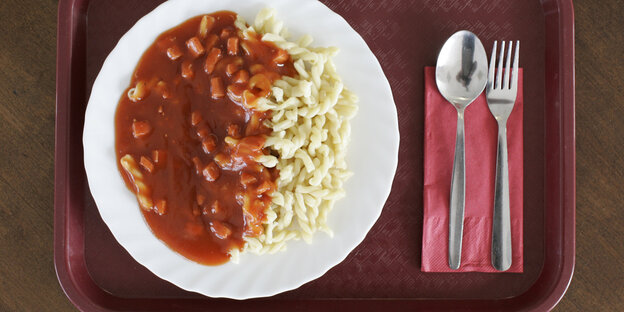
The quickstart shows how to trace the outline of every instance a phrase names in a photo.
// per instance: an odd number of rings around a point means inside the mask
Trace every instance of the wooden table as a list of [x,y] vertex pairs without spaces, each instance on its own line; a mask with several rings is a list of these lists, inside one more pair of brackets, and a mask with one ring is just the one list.
[[[53,261],[53,207],[56,27],[57,0],[1,0],[0,5],[0,302],[0,311],[75,311],[63,293],[56,278]],[[576,271],[569,289],[556,311],[624,311],[624,206],[624,119],[624,27],[621,22],[624,11],[624,2],[617,0],[580,0],[575,3],[576,26],[577,166],[577,246]]]

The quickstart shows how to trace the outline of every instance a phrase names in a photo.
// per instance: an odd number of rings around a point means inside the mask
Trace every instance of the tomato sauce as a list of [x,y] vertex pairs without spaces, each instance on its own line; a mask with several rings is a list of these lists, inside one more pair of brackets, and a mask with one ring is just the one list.
[[244,40],[234,25],[237,14],[225,11],[193,18],[160,35],[142,56],[134,72],[130,85],[119,101],[115,117],[117,161],[127,155],[131,155],[142,174],[143,185],[137,185],[137,177],[119,165],[125,183],[135,194],[140,187],[147,188],[142,194],[149,194],[152,206],[142,205],[142,212],[153,233],[175,251],[198,263],[213,265],[228,261],[230,249],[244,247],[244,237],[254,237],[262,234],[264,213],[271,201],[270,195],[275,189],[276,170],[264,167],[255,159],[270,152],[264,146],[265,136],[272,131],[263,124],[271,113],[255,110],[256,98],[269,96],[271,84],[283,75],[294,76],[295,72],[291,59],[285,51],[270,43],[262,42],[256,33]]

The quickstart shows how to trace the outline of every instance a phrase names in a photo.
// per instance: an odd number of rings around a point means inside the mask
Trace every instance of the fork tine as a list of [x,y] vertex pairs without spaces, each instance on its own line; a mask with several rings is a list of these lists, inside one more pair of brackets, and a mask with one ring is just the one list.
[[497,41],[494,41],[493,48],[492,52],[489,66],[488,81],[488,88],[493,90],[494,86],[494,81],[495,75],[494,77],[495,69],[495,65],[497,46]]
[[518,39],[516,42],[515,54],[513,64],[513,72],[511,88],[513,89],[518,87],[518,75],[519,67],[518,69],[519,59],[519,46],[520,44]]
[[513,42],[509,41],[508,51],[506,61],[505,71],[504,76],[503,85],[503,89],[509,89],[510,77],[510,69],[512,50],[513,46]]
[[502,41],[501,44],[500,52],[498,61],[497,70],[496,82],[495,89],[500,89],[502,85],[501,83],[502,79],[502,74],[504,55],[505,45],[505,41]]

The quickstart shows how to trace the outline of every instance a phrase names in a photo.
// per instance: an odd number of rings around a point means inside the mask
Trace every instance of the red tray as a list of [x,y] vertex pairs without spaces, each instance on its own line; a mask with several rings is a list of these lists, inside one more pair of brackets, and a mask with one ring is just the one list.
[[[332,9],[344,17],[364,38],[379,59],[392,87],[398,111],[401,140],[398,171],[393,189],[380,218],[367,237],[345,260],[322,277],[299,288],[270,298],[240,301],[210,298],[184,291],[154,275],[135,261],[115,240],[101,219],[89,191],[83,166],[82,135],[85,109],[92,84],[105,58],[122,35],[139,19],[163,1],[99,0],[60,0],[59,4],[58,27],[56,141],[55,160],[55,264],[60,283],[70,300],[81,310],[95,311],[142,310],[148,311],[233,310],[252,308],[259,311],[341,309],[366,311],[389,310],[549,310],[561,299],[570,281],[574,269],[575,237],[574,33],[572,0],[496,1],[323,1]],[[524,249],[524,274],[454,273],[424,273],[420,271],[422,229],[423,137],[423,66],[434,65],[439,48],[446,38],[458,29],[470,29],[480,37],[489,51],[494,39],[519,39],[522,43],[521,65],[525,68],[524,154]]]

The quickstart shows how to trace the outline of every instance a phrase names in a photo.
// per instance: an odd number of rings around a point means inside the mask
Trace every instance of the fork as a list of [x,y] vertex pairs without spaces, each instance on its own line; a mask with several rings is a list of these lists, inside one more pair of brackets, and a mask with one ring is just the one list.
[[507,120],[513,109],[517,94],[518,78],[519,40],[516,44],[512,70],[510,67],[512,51],[512,44],[510,40],[507,53],[506,64],[503,78],[503,63],[505,47],[505,41],[501,41],[501,48],[497,68],[495,65],[497,44],[495,40],[489,66],[488,81],[486,87],[486,95],[488,106],[498,124],[498,134],[497,157],[492,232],[491,261],[494,268],[500,271],[505,271],[510,268],[512,261],[510,215],[509,184],[507,134]]

